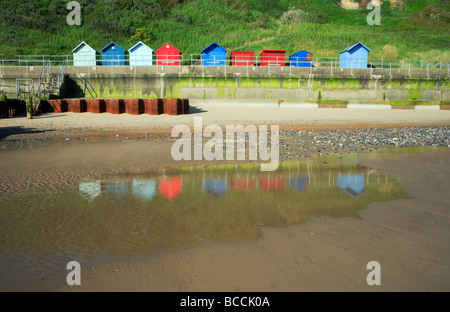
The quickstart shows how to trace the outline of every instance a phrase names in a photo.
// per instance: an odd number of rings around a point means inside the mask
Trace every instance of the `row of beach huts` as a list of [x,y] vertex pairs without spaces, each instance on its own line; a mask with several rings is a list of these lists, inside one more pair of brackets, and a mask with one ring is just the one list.
[[[182,63],[182,52],[168,42],[155,51],[147,45],[141,41],[136,44],[128,50],[128,56],[126,56],[126,51],[115,42],[111,42],[98,52],[83,41],[73,51],[73,66],[94,66],[98,65],[109,66],[153,66],[156,59],[156,66],[180,66]],[[300,51],[286,58],[286,50],[281,50],[265,49],[261,53],[257,59],[253,51],[234,51],[230,53],[231,66],[281,66],[310,67],[312,66],[312,53],[305,50]],[[339,67],[344,68],[367,68],[368,53],[371,50],[359,41],[347,47],[339,53],[340,59]],[[203,66],[225,66],[227,63],[227,50],[216,42],[213,42],[201,51],[201,59],[199,60]],[[154,58],[154,51],[156,55]]]
[[[164,177],[159,179],[135,180],[132,183],[123,181],[110,181],[106,182],[96,181],[79,182],[79,193],[88,200],[92,200],[104,192],[108,195],[120,197],[124,197],[131,193],[133,196],[142,200],[150,200],[159,194],[170,200],[175,200],[183,191],[183,181],[181,176],[174,177]],[[217,199],[224,195],[230,191],[252,191],[258,189],[264,192],[281,192],[287,189],[291,189],[299,191],[307,191],[310,187],[310,180],[308,176],[293,176],[285,177],[282,175],[266,176],[258,179],[254,177],[236,176],[231,178],[223,177],[215,177],[203,178],[203,191],[208,194]],[[349,174],[347,175],[338,175],[336,181],[337,187],[341,189],[351,197],[357,198],[366,192],[364,174]]]

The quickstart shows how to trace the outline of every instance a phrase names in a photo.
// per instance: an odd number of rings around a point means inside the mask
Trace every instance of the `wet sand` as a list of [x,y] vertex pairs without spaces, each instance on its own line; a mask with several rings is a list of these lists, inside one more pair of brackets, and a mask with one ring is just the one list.
[[[84,271],[82,286],[64,286],[54,289],[60,291],[220,291],[226,292],[251,291],[281,292],[316,291],[450,291],[450,272],[447,268],[450,263],[449,232],[449,197],[450,151],[436,153],[405,156],[381,162],[371,161],[370,165],[409,179],[408,192],[414,198],[373,204],[360,213],[362,219],[336,219],[325,217],[315,219],[305,224],[281,229],[263,229],[263,238],[255,242],[221,243],[205,242],[199,246],[149,259],[123,261],[98,265]],[[366,268],[368,261],[378,261],[381,266],[381,286],[367,286],[366,277],[369,272]]]
[[[253,291],[450,291],[450,269],[449,226],[450,150],[438,152],[399,156],[377,161],[365,161],[366,165],[408,179],[408,192],[413,198],[373,204],[360,213],[361,219],[321,217],[304,224],[280,229],[266,228],[262,230],[263,237],[256,241],[243,241],[236,243],[204,242],[196,247],[170,252],[146,259],[134,259],[102,263],[82,270],[82,286],[67,286],[65,279],[68,271],[64,268],[47,278],[29,278],[30,268],[12,275],[7,288],[0,286],[0,290],[33,291],[221,291],[227,292]],[[179,165],[170,159],[171,141],[164,138],[145,141],[118,142],[99,137],[97,141],[43,144],[36,147],[0,152],[0,184],[5,192],[18,188],[47,187],[78,179],[88,172],[99,174],[123,171],[140,172],[148,169]],[[61,126],[39,124],[39,118],[31,121],[36,129],[56,130],[62,136],[69,132],[92,127],[88,132],[96,135],[117,131],[135,131],[134,127],[108,125],[94,134],[93,129],[100,129],[98,124],[79,126],[73,121],[83,114],[69,114],[61,119]],[[407,121],[394,118],[377,123],[378,112],[372,111],[371,121],[376,126],[389,124],[420,125],[449,125],[448,114],[438,115],[434,111],[429,120],[414,120],[415,114],[408,115]],[[378,261],[381,266],[381,286],[367,286],[366,277],[369,272],[366,268],[368,261]],[[369,126],[369,115],[351,122],[338,118],[327,126],[352,127],[358,122]],[[1,127],[30,127],[27,120],[13,119]],[[38,134],[16,133],[12,138],[34,136]],[[213,118],[207,122],[228,122],[227,116],[220,120]],[[169,124],[161,124],[162,134]],[[306,126],[293,122],[286,125]],[[246,117],[232,123],[247,121]]]
[[192,128],[194,117],[202,117],[203,126],[215,124],[220,126],[241,124],[246,125],[279,125],[281,130],[328,129],[369,128],[419,126],[450,126],[450,110],[431,111],[421,110],[344,109],[332,108],[279,108],[257,107],[207,107],[192,107],[191,114],[175,116],[163,115],[153,116],[144,114],[137,116],[126,114],[115,115],[108,113],[99,114],[85,113],[52,113],[35,116],[31,121],[22,116],[1,120],[0,137],[7,138],[14,134],[14,138],[29,137],[39,137],[59,135],[77,135],[83,137],[108,136],[112,137],[118,134],[122,136],[142,136],[146,134],[169,134],[174,125],[186,125]]

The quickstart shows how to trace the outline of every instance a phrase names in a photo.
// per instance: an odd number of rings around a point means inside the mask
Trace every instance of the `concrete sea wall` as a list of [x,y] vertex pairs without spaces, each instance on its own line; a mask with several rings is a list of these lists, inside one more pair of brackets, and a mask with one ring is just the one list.
[[[408,107],[415,105],[439,105],[444,108],[450,105],[449,77],[447,71],[443,70],[430,71],[426,70],[353,69],[323,68],[306,69],[246,67],[233,68],[227,67],[151,67],[142,68],[125,66],[127,67],[68,68],[67,75],[61,90],[61,97],[69,98],[184,98],[208,105],[239,105],[266,104],[331,107],[358,105],[384,105]],[[38,80],[39,71],[36,67],[33,72],[5,72],[0,76],[4,85],[15,85],[17,77]],[[57,67],[53,72],[58,72]]]

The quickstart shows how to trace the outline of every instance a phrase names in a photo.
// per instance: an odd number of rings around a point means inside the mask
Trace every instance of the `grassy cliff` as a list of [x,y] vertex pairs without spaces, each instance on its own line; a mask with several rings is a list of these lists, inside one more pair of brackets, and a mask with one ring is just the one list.
[[336,57],[341,50],[351,43],[361,41],[372,49],[371,58],[450,59],[450,37],[448,29],[450,18],[450,0],[404,0],[391,7],[390,2],[384,1],[381,7],[381,25],[368,26],[366,17],[370,11],[364,7],[364,0],[357,1],[362,8],[354,10],[342,9],[339,0],[112,0],[78,0],[81,6],[81,26],[68,26],[66,18],[69,11],[66,7],[68,0],[42,0],[36,1],[0,0],[0,54],[47,54],[70,55],[72,49],[84,40],[98,51],[113,40],[127,50],[139,40],[144,41],[155,50],[168,41],[186,54],[200,54],[203,48],[215,41],[229,50],[253,50],[257,55],[264,48],[284,49],[291,54],[303,49],[310,51],[316,56]]

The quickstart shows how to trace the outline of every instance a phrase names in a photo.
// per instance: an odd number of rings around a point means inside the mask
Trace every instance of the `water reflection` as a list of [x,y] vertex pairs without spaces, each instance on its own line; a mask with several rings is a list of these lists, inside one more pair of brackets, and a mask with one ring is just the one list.
[[364,184],[364,175],[360,174],[347,174],[349,175],[339,176],[337,178],[337,186],[343,190],[350,196],[354,198],[357,198],[363,194],[366,190]]
[[157,181],[153,179],[140,181],[135,179],[132,183],[132,189],[133,195],[137,198],[147,201],[150,200],[156,195],[157,191]]
[[[283,172],[273,174],[251,173],[243,174],[237,172],[231,175],[227,172],[217,173],[213,176],[203,174],[202,179],[203,192],[216,199],[220,198],[228,192],[260,190],[264,192],[282,192],[288,189],[294,189],[298,191],[307,191],[310,187],[310,182],[311,176],[297,175],[289,170],[287,173]],[[183,179],[189,179],[194,185],[197,181],[199,177],[194,174],[172,177],[163,176],[158,178],[142,180],[133,179],[130,190],[130,182],[103,182],[99,180],[90,182],[79,182],[79,191],[80,195],[90,201],[96,198],[102,193],[102,189],[106,191],[107,195],[112,195],[115,197],[125,197],[131,192],[134,197],[147,201],[151,200],[158,194],[172,201],[176,199],[183,190]],[[330,170],[328,177],[328,187],[336,186],[352,198],[357,198],[366,192],[365,184],[369,182],[369,176],[374,170],[368,170],[366,175],[361,173],[353,174],[349,171],[345,173],[341,172],[336,172],[332,175]],[[388,174],[383,174],[380,183],[380,174],[377,174],[377,179],[373,178],[372,184],[388,184]],[[316,180],[323,184],[323,177],[318,175],[318,173],[313,173],[314,187],[316,186]]]
[[106,191],[109,195],[110,194],[119,198],[124,197],[128,194],[129,190],[129,183],[125,182],[107,182],[106,185]]
[[261,236],[261,227],[283,227],[307,222],[311,217],[322,216],[359,218],[358,212],[373,202],[392,200],[407,197],[405,184],[398,179],[352,163],[327,164],[299,162],[295,163],[284,163],[277,172],[261,172],[255,165],[192,167],[168,171],[84,179],[75,186],[62,186],[58,192],[41,192],[0,195],[0,240],[0,255],[15,255],[30,251],[43,256],[48,256],[56,252],[79,253],[86,255],[104,254],[117,256],[130,255],[148,255],[198,244],[204,239],[219,241],[255,240]]
[[260,178],[260,186],[263,191],[283,191],[284,189],[284,185],[285,183],[284,178],[282,175],[278,176],[269,176],[268,174],[268,176]]
[[99,196],[101,192],[101,187],[100,180],[98,180],[94,182],[80,182],[79,186],[79,190],[80,194],[88,200],[92,200]]
[[295,177],[289,178],[289,187],[301,191],[305,191],[309,186],[309,178],[307,177],[297,177],[299,176]]
[[226,177],[224,178],[219,178],[213,179],[209,178],[205,178],[203,182],[203,188],[204,192],[205,192],[216,198],[218,198],[225,194],[227,191],[227,181]]
[[162,195],[166,198],[170,200],[173,200],[181,193],[182,189],[182,180],[181,176],[177,176],[179,177],[161,178],[159,188]]
[[255,183],[254,178],[251,177],[250,178],[248,174],[246,177],[236,177],[232,178],[231,186],[233,191],[244,191],[253,190],[255,186]]

